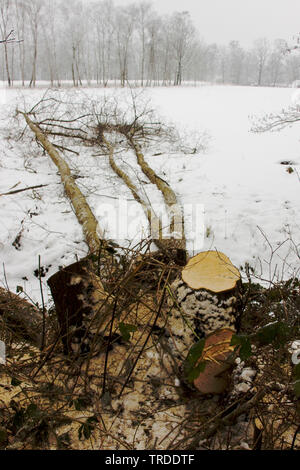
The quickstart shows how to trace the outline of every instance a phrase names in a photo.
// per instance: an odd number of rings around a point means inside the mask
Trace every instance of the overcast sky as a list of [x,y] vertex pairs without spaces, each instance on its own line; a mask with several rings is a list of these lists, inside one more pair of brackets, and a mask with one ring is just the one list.
[[[199,31],[201,36],[206,42],[227,43],[231,40],[239,40],[243,46],[247,47],[252,45],[253,40],[260,37],[266,37],[271,40],[278,38],[285,39],[291,41],[293,36],[300,31],[300,0],[155,0],[149,1],[154,5],[154,9],[160,13],[171,13],[175,11],[189,11],[193,20]],[[135,2],[133,0],[114,0],[115,5],[124,5]]]

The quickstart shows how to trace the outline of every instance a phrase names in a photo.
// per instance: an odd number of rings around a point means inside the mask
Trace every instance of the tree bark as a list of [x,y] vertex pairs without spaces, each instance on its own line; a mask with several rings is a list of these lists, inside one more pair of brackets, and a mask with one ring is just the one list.
[[[131,191],[135,200],[142,206],[150,226],[150,236],[159,249],[163,251],[167,259],[174,260],[180,265],[184,265],[186,261],[186,251],[184,250],[177,250],[180,251],[179,255],[175,246],[175,254],[174,252],[174,239],[163,238],[161,221],[154,212],[150,204],[145,201],[139,194],[137,187],[132,182],[128,175],[117,166],[114,159],[114,147],[102,134],[101,139],[108,149],[109,155],[109,162],[112,169],[124,182]],[[152,169],[148,167],[150,171]]]
[[100,278],[95,275],[93,264],[89,256],[82,260],[66,267],[59,271],[49,278],[47,282],[51,290],[52,296],[55,304],[56,312],[60,326],[60,331],[61,339],[63,344],[64,354],[70,354],[75,353],[80,354],[89,352],[92,344],[95,339],[95,334],[99,335],[102,325],[105,324],[107,317],[107,308],[110,304],[109,298],[109,294],[104,291]]
[[[173,283],[170,290],[171,298],[170,304],[173,308],[167,319],[169,331],[173,341],[174,355],[182,360],[186,358],[192,346],[201,339],[205,338],[205,344],[207,350],[214,351],[217,360],[204,358],[208,363],[208,367],[202,372],[203,376],[193,384],[203,393],[221,393],[228,382],[225,376],[221,379],[218,374],[227,370],[226,359],[217,347],[221,338],[229,332],[233,333],[238,330],[241,309],[239,299],[240,273],[223,253],[209,251],[201,253],[190,259],[182,271],[180,278]],[[230,340],[225,349],[229,356],[231,348]],[[221,364],[217,361],[221,358]]]

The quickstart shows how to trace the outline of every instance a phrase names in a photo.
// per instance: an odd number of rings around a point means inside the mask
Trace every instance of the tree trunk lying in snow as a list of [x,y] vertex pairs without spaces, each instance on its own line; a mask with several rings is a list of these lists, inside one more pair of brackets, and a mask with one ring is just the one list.
[[[184,265],[186,262],[186,243],[183,228],[183,218],[180,210],[178,204],[171,204],[171,200],[176,202],[176,196],[170,188],[166,191],[167,183],[163,185],[164,189],[163,193],[165,200],[167,196],[168,203],[167,206],[171,211],[171,206],[174,213],[171,218],[170,227],[170,233],[177,231],[182,237],[181,239],[167,238],[163,238],[162,227],[162,223],[153,210],[151,204],[141,197],[136,186],[133,183],[127,174],[115,163],[114,156],[114,147],[102,134],[101,139],[107,148],[109,156],[109,162],[112,169],[123,181],[130,190],[135,200],[141,205],[148,220],[150,228],[150,235],[156,245],[165,255],[167,259],[174,260],[179,265]],[[153,179],[158,178],[151,168],[147,165],[140,150],[138,160],[140,165],[142,164],[143,170],[147,176],[151,175],[150,181],[153,182]],[[134,149],[138,152],[139,147],[135,145]],[[160,190],[163,186],[158,186]],[[144,171],[145,167],[148,171]]]
[[15,333],[17,337],[27,340],[35,346],[39,348],[41,345],[41,332],[42,316],[39,310],[35,306],[19,296],[11,292],[0,287],[0,319]]
[[[183,211],[179,204],[175,193],[171,187],[162,179],[156,174],[154,170],[150,167],[146,161],[140,146],[133,137],[126,134],[128,140],[136,155],[138,163],[140,166],[143,172],[148,178],[152,184],[155,184],[162,194],[169,214],[170,220],[169,226],[171,237],[168,244],[168,251],[172,250],[176,252],[172,255],[180,265],[185,265],[187,257],[186,248],[186,242],[184,228],[184,220]],[[180,238],[174,238],[175,233]]]
[[35,135],[37,139],[42,145],[47,152],[58,169],[60,173],[61,178],[66,194],[73,206],[77,218],[83,229],[85,239],[91,252],[96,251],[100,245],[100,240],[98,235],[99,227],[98,223],[89,206],[84,196],[76,184],[68,165],[55,148],[43,133],[39,127],[30,119],[27,113],[19,111],[17,112],[23,115],[28,125]]
[[[172,294],[176,305],[169,318],[169,329],[175,343],[175,349],[184,357],[193,344],[201,338],[207,338],[204,348],[211,347],[219,342],[220,336],[226,345],[228,356],[232,351],[229,340],[230,334],[226,334],[225,330],[232,333],[236,331],[239,314],[239,298],[238,289],[240,282],[240,274],[238,270],[224,254],[216,251],[206,251],[199,254],[190,259],[182,271],[181,277],[172,284]],[[210,361],[207,355],[203,359],[209,362],[209,367],[199,375],[210,375],[203,381],[196,381],[194,385],[204,393],[220,393],[222,386],[216,375],[220,373],[220,361],[224,363],[226,357],[216,348],[215,357]],[[211,366],[215,361],[215,367]],[[210,336],[215,334],[215,338]]]

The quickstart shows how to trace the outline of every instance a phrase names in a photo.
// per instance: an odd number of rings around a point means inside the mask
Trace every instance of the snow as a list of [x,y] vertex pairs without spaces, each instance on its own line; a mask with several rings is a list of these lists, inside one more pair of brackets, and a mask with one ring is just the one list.
[[[295,106],[299,106],[300,102],[300,92],[298,89],[297,91],[293,93],[291,101],[292,101],[292,105]],[[299,82],[298,85],[300,85],[300,81],[297,82]]]
[[[295,103],[295,89],[216,86],[198,87],[149,88],[144,93],[166,122],[174,123],[191,148],[203,131],[210,136],[207,150],[190,154],[165,148],[162,155],[152,147],[146,154],[147,161],[174,189],[182,205],[190,214],[187,220],[187,238],[196,230],[196,240],[188,240],[189,254],[203,250],[216,249],[225,253],[238,268],[248,263],[265,279],[286,279],[299,273],[299,258],[296,251],[300,232],[300,184],[297,172],[287,173],[287,167],[279,163],[284,160],[293,161],[293,168],[297,169],[300,162],[299,132],[296,125],[276,133],[250,133],[252,116],[278,111]],[[0,193],[44,183],[46,187],[1,197],[0,214],[0,285],[7,286],[15,292],[17,286],[22,286],[27,295],[36,302],[41,302],[39,281],[33,272],[38,268],[38,256],[47,271],[43,279],[44,293],[47,299],[47,280],[59,267],[70,264],[87,253],[87,247],[82,238],[82,230],[64,193],[56,167],[28,135],[22,140],[16,140],[15,135],[24,128],[23,118],[19,116],[18,121],[11,119],[17,106],[24,110],[24,103],[35,103],[46,91],[41,87],[35,90],[0,88],[0,169],[1,173]],[[118,205],[119,197],[130,202],[129,206],[134,212],[135,225],[129,224],[131,234],[137,239],[147,233],[147,223],[128,189],[111,171],[106,157],[92,157],[96,149],[73,147],[81,155],[65,154],[74,174],[82,176],[77,182],[99,220],[100,227],[106,231],[106,236],[116,238],[111,209]],[[134,157],[121,155],[118,160],[136,182],[136,175],[145,180],[138,168]],[[127,90],[106,90],[89,88],[84,90],[85,94],[94,97],[116,93],[119,100],[131,93]],[[152,184],[146,184],[142,188],[154,204],[162,204],[162,196]],[[193,219],[198,213],[197,226]],[[16,239],[20,232],[19,247]],[[105,207],[108,211],[105,219]]]

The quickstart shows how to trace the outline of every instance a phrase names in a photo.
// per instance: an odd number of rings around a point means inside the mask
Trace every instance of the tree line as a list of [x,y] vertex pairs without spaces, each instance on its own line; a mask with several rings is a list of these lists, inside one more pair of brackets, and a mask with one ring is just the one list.
[[286,41],[281,38],[271,42],[264,38],[258,38],[249,49],[243,48],[237,40],[233,40],[227,45],[207,44],[195,27],[188,11],[176,12],[169,15],[159,15],[150,3],[144,2],[133,3],[125,7],[117,6],[110,0],[73,1],[55,0],[0,0],[0,33],[2,38],[6,38],[13,29],[17,42],[4,42],[0,51],[1,59],[0,79],[7,82],[10,87],[17,81],[24,85],[35,86],[38,80],[50,81],[51,86],[60,86],[63,81],[68,80],[75,86],[93,83],[106,86],[112,82],[124,86],[129,80],[143,86],[166,85],[180,85],[185,81],[206,81],[225,84],[269,86],[287,85],[300,78],[300,57],[296,54],[288,53]]

